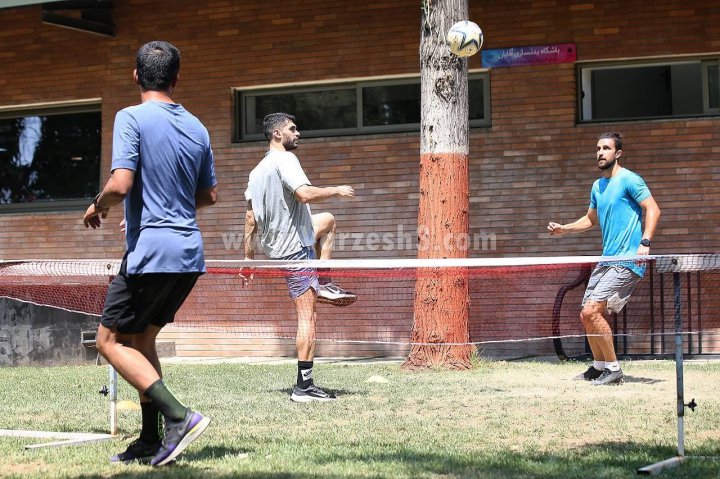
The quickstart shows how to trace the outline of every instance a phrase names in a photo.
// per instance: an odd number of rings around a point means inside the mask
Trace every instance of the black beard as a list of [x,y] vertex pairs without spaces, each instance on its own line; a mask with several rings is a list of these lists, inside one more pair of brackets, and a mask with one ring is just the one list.
[[604,171],[608,169],[610,169],[615,165],[616,161],[617,160],[614,160],[610,163],[606,163],[605,166],[598,166],[599,168],[600,169]]
[[297,149],[297,145],[292,141],[282,144],[286,151],[291,151],[295,149]]

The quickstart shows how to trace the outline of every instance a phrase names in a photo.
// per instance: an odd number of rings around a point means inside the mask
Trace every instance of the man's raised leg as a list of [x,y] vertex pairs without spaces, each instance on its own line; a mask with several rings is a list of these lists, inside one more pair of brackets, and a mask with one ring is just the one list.
[[[315,248],[316,258],[323,260],[330,260],[332,256],[336,226],[336,222],[334,216],[328,212],[324,212],[318,214],[312,215],[312,220],[315,239]],[[330,304],[337,306],[346,306],[355,302],[357,297],[354,293],[347,291],[333,283],[328,270],[318,269],[320,286],[317,301]]]

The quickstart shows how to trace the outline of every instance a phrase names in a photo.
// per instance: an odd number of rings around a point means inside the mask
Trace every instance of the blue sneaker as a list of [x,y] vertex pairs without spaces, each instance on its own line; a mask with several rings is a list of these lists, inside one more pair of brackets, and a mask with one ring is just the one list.
[[210,423],[210,419],[188,408],[185,418],[181,421],[177,421],[166,420],[164,431],[164,435],[160,449],[151,461],[151,465],[155,466],[159,466],[167,464],[172,461],[203,433]]

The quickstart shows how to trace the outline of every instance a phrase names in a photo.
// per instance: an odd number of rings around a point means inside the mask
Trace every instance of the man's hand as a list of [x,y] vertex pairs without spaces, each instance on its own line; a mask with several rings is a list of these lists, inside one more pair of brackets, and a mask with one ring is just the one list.
[[[252,280],[254,279],[254,275],[255,269],[251,267],[242,267],[238,275],[241,279],[241,287],[247,287]],[[245,261],[251,261],[252,258],[245,257]]]
[[91,227],[94,229],[99,228],[102,222],[100,218],[104,219],[108,216],[109,208],[98,208],[93,202],[88,208],[84,216],[83,221],[86,228]]
[[125,232],[126,230],[126,220],[124,217],[123,219],[119,224],[119,225],[121,232]]
[[348,185],[347,185],[336,186],[337,190],[338,196],[343,197],[353,198],[355,197],[355,193],[353,187]]
[[[649,255],[650,247],[641,245],[638,248],[636,255],[640,256],[644,256]],[[647,260],[637,259],[634,263],[639,266],[643,266],[647,264]]]
[[550,234],[554,236],[558,236],[562,235],[566,233],[566,231],[563,226],[563,225],[553,222],[549,222],[547,228]]

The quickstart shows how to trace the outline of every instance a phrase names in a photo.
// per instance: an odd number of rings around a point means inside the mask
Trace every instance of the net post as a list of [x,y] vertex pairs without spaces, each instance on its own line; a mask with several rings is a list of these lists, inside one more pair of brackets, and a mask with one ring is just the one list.
[[[674,299],[675,346],[677,414],[678,420],[677,424],[678,438],[678,455],[651,465],[637,469],[637,474],[642,475],[648,475],[655,474],[664,469],[677,466],[686,459],[684,448],[684,412],[685,408],[684,397],[683,358],[682,320],[681,307],[681,289],[680,272],[678,268],[672,268]],[[677,261],[673,259],[672,264],[677,265]]]
[[681,297],[680,276],[680,272],[673,272],[673,280],[675,296],[675,351],[676,373],[677,405],[678,427],[678,457],[684,457],[684,412],[685,408],[684,397],[683,356],[682,322],[681,311]]
[[118,430],[117,409],[117,385],[118,381],[117,376],[117,372],[112,365],[108,365],[109,381],[109,390],[110,408],[109,412],[110,426],[110,435],[114,436],[117,435]]
[[24,449],[31,449],[77,445],[106,440],[115,438],[118,432],[117,411],[117,371],[110,365],[108,365],[109,387],[107,390],[104,386],[100,393],[109,395],[110,401],[110,429],[109,434],[83,433],[69,433],[42,431],[28,431],[20,430],[16,431],[0,429],[0,436],[26,437],[47,439],[50,438],[60,439],[57,441],[36,444],[26,445]]

